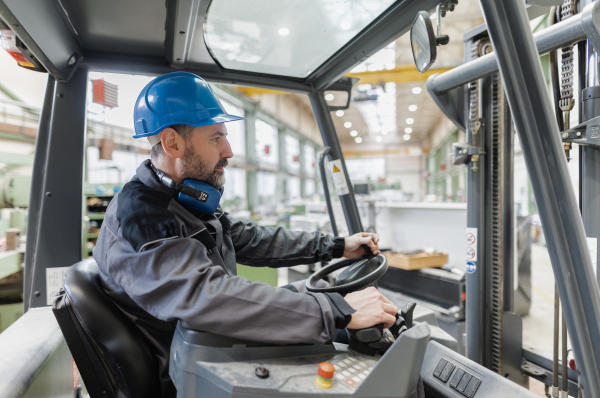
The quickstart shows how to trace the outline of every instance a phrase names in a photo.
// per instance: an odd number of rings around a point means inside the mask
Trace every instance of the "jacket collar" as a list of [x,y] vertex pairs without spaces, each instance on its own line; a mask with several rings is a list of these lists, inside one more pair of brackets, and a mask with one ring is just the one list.
[[145,159],[140,165],[137,169],[134,178],[136,178],[140,181],[145,185],[152,188],[166,193],[176,198],[177,191],[173,189],[162,184],[154,172],[151,168],[151,163],[150,159]]
[[[178,194],[176,190],[166,186],[160,181],[151,167],[151,163],[150,159],[145,159],[136,170],[136,175],[132,178],[135,180],[136,178],[145,185],[149,187],[166,193],[176,198]],[[213,216],[219,218],[224,213],[220,205],[219,205],[213,214],[204,214],[195,212],[182,206],[187,211],[204,220],[211,219]]]

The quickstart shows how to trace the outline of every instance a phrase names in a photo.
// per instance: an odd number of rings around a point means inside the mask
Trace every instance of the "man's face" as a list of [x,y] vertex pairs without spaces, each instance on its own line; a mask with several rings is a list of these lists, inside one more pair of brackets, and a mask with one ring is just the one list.
[[218,124],[214,125],[198,127],[194,128],[192,135],[186,142],[185,151],[182,160],[183,175],[187,178],[203,181],[213,186],[217,189],[221,189],[225,182],[224,168],[228,165],[227,159],[233,156],[230,145],[226,138],[227,133],[224,124]]

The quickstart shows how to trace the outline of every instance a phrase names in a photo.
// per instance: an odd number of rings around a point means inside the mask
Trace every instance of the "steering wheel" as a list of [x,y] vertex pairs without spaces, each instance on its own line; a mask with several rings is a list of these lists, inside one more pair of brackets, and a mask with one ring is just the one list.
[[[308,291],[320,293],[329,292],[336,292],[341,294],[345,294],[365,288],[377,280],[384,275],[388,268],[387,259],[382,253],[376,256],[348,259],[329,265],[314,273],[307,279],[306,286]],[[343,268],[347,268],[335,278],[335,286],[325,287],[316,287],[317,282],[333,272]]]

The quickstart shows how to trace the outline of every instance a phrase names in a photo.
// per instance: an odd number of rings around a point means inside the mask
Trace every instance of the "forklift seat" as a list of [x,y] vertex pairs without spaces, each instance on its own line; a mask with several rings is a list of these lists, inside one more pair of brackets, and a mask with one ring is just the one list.
[[101,285],[97,264],[92,260],[85,260],[71,266],[67,271],[64,287],[54,301],[52,309],[87,389],[91,397],[120,398],[124,397],[137,398],[156,396],[160,390],[157,361],[145,337],[134,324],[113,302],[105,293]]

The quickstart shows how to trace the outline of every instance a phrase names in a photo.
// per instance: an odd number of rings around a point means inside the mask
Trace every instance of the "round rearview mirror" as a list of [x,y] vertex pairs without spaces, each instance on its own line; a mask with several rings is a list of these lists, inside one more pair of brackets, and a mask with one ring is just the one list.
[[422,11],[417,14],[412,26],[410,35],[413,57],[417,70],[421,73],[426,72],[436,59],[436,39],[433,31],[433,27],[428,12]]

